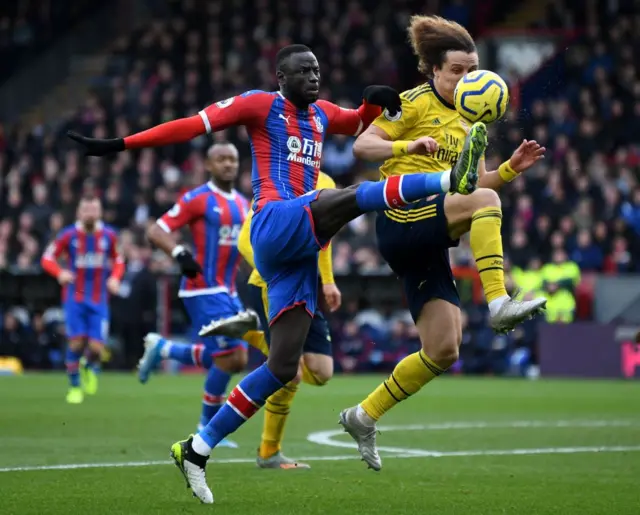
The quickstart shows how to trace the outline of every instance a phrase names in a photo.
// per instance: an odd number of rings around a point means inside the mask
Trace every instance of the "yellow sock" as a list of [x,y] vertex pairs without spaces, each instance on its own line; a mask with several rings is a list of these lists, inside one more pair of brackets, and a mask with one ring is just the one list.
[[290,411],[290,407],[299,385],[293,383],[289,383],[270,396],[266,401],[264,412],[264,420],[262,436],[259,452],[260,457],[267,458],[280,451],[285,425]]
[[322,386],[326,384],[326,381],[323,381],[316,376],[307,366],[303,361],[302,366],[302,381],[307,384],[315,386]]
[[487,303],[507,294],[505,287],[503,264],[503,253],[501,233],[501,223],[502,215],[500,207],[487,207],[478,210],[473,214],[470,235],[470,244],[483,287]]
[[268,345],[264,336],[264,331],[251,330],[243,335],[242,339],[261,352],[266,356],[270,355]]
[[397,364],[389,378],[376,388],[361,404],[365,412],[376,421],[387,411],[401,401],[420,390],[427,383],[444,372],[442,368],[435,364],[421,349],[419,352],[409,355]]

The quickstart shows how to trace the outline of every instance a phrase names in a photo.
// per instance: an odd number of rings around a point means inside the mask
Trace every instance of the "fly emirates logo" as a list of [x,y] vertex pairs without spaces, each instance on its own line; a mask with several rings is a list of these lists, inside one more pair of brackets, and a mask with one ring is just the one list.
[[287,147],[289,151],[287,161],[299,163],[305,165],[311,166],[315,168],[319,168],[322,154],[322,142],[318,142],[305,138],[301,139],[295,136],[290,136],[287,141]]

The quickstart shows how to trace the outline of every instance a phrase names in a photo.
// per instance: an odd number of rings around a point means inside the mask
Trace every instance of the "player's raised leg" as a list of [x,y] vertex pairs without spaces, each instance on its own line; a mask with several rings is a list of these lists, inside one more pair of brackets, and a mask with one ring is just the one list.
[[468,197],[454,196],[445,199],[444,208],[451,239],[456,240],[462,235],[470,231],[470,243],[490,311],[490,325],[498,332],[505,332],[513,329],[523,321],[538,314],[546,304],[546,299],[542,297],[527,301],[522,301],[511,298],[506,292],[503,265],[503,251],[501,231],[502,212],[500,198],[493,189],[481,188]]
[[348,222],[366,212],[399,209],[434,194],[450,192],[460,193],[464,196],[471,194],[475,191],[478,179],[478,164],[486,148],[487,142],[486,128],[479,122],[473,126],[466,140],[464,147],[456,164],[451,172],[411,174],[390,177],[381,182],[366,182],[341,190],[322,190],[311,206],[316,234],[322,240],[329,240]]

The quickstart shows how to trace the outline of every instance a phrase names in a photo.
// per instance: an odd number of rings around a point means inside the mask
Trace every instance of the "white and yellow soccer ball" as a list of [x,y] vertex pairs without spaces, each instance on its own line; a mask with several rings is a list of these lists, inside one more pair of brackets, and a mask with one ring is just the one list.
[[458,82],[454,92],[454,104],[459,114],[471,123],[479,122],[490,123],[500,119],[505,114],[509,100],[509,92],[507,84],[498,74],[487,70],[478,70],[469,73],[462,77]]

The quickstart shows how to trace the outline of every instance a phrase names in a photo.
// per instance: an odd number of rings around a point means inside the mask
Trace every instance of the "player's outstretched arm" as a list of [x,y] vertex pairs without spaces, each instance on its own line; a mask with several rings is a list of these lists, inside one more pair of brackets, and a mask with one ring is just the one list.
[[380,115],[383,109],[395,114],[400,110],[401,102],[398,92],[389,86],[372,85],[365,88],[363,95],[363,102],[358,109],[346,109],[324,100],[319,100],[316,104],[324,110],[328,118],[328,133],[357,136],[365,129]]
[[138,133],[122,138],[104,139],[90,138],[69,130],[67,136],[82,145],[85,149],[85,155],[92,156],[102,156],[127,150],[183,143],[204,134],[218,131],[234,125],[247,125],[260,116],[264,117],[268,109],[268,100],[263,92],[250,92],[212,104],[195,115],[167,122]]
[[186,142],[207,132],[204,121],[200,115],[195,115],[190,117],[179,119],[164,123],[141,132],[123,138],[103,139],[86,137],[72,131],[67,132],[68,137],[82,145],[87,156],[102,156],[131,149],[162,146]]
[[537,141],[525,139],[514,152],[510,159],[501,164],[496,171],[486,171],[485,160],[480,161],[478,170],[479,176],[478,187],[492,189],[497,191],[505,184],[513,180],[540,160],[543,159],[546,148],[537,143]]

